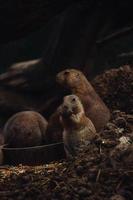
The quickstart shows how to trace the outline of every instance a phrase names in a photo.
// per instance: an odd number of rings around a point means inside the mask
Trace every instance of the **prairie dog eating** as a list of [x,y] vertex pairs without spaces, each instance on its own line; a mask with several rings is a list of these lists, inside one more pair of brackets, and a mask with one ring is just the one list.
[[59,72],[56,77],[56,81],[63,87],[69,90],[70,93],[73,94],[77,95],[80,99],[84,107],[86,116],[90,118],[93,123],[95,127],[98,132],[104,127],[109,120],[110,118],[110,112],[109,110],[90,83],[81,71],[74,69],[66,69],[66,70]]
[[78,151],[78,146],[79,148],[80,144],[85,144],[85,143],[94,139],[96,135],[96,131],[94,126],[91,120],[87,117],[86,117],[83,106],[79,98],[75,95],[69,95],[64,97],[63,103],[61,107],[61,115],[60,119],[62,123],[63,127],[63,138],[64,146],[67,157],[72,157],[76,155]]

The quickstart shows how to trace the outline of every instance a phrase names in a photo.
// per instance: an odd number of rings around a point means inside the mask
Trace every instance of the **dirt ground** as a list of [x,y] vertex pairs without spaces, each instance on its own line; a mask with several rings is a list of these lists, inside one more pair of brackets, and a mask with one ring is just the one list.
[[91,144],[80,149],[79,155],[73,160],[63,160],[40,166],[24,166],[20,165],[15,167],[0,166],[0,200],[45,200],[43,199],[52,200],[72,200],[72,199],[76,200],[80,199],[89,200],[133,200],[133,194],[133,139],[133,72],[130,66],[125,66],[118,69],[113,69],[108,71],[103,74],[98,76],[93,80],[93,84],[100,95],[111,110],[112,116],[110,121],[100,133],[98,138]]

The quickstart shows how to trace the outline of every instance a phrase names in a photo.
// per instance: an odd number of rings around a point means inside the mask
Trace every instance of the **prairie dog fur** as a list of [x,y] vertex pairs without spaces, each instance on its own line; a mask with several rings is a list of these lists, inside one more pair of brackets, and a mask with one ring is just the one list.
[[64,146],[67,157],[70,157],[76,155],[77,151],[77,147],[79,147],[79,145],[84,143],[88,141],[90,141],[94,139],[96,135],[96,131],[94,126],[90,119],[87,117],[86,117],[83,106],[79,98],[75,95],[67,95],[69,96],[65,96],[64,99],[63,103],[61,107],[61,115],[60,119],[63,125],[64,130],[63,131],[63,138]]
[[104,127],[109,120],[110,118],[110,112],[109,110],[90,83],[81,71],[74,69],[66,69],[66,70],[59,72],[56,77],[56,81],[63,87],[69,90],[70,92],[71,93],[77,95],[80,99],[84,107],[86,115],[87,116],[89,117],[95,126],[96,130],[99,131]]
[[8,144],[9,147],[19,148],[20,147],[27,147],[41,145],[45,139],[45,134],[47,126],[47,121],[39,113],[32,111],[22,111],[24,112],[20,112],[12,116],[6,123],[3,130],[4,140],[5,138],[5,143]]

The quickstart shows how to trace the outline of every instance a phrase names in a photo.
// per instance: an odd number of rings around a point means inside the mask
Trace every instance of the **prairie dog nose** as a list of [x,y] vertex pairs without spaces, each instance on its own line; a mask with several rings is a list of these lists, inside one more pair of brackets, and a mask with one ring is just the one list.
[[74,112],[70,109],[69,108],[67,112],[68,114],[69,115],[70,115]]
[[63,107],[63,115],[65,116],[69,116],[73,113],[72,109],[65,105]]

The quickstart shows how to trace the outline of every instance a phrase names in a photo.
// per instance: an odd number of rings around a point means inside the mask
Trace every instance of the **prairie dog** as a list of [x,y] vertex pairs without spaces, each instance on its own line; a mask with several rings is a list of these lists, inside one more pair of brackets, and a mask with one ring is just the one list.
[[4,127],[3,132],[5,143],[8,144],[9,147],[19,148],[20,147],[25,147],[41,145],[45,139],[45,134],[47,126],[47,121],[39,113],[32,111],[22,111],[24,112],[20,112],[12,116],[7,122]]
[[48,144],[53,143],[63,142],[62,141],[62,134],[63,130],[61,121],[59,120],[60,116],[60,111],[61,107],[59,106],[55,112],[51,115],[49,120],[48,123],[47,129],[46,132],[46,141]]
[[86,115],[87,116],[90,118],[94,125],[97,131],[100,131],[109,120],[110,118],[110,111],[96,92],[90,83],[84,75],[83,73],[78,70],[74,69],[66,69],[66,70],[59,72],[56,77],[56,81],[63,87],[67,89],[69,89],[70,93],[77,95],[80,99],[84,107]]
[[79,148],[80,144],[85,144],[85,143],[94,139],[96,135],[96,131],[94,126],[90,119],[87,117],[86,117],[83,106],[79,98],[75,95],[67,95],[69,96],[65,96],[64,99],[63,103],[61,107],[61,115],[60,119],[63,125],[64,130],[63,131],[63,138],[64,146],[67,157],[72,157],[76,155],[78,151],[78,146]]

